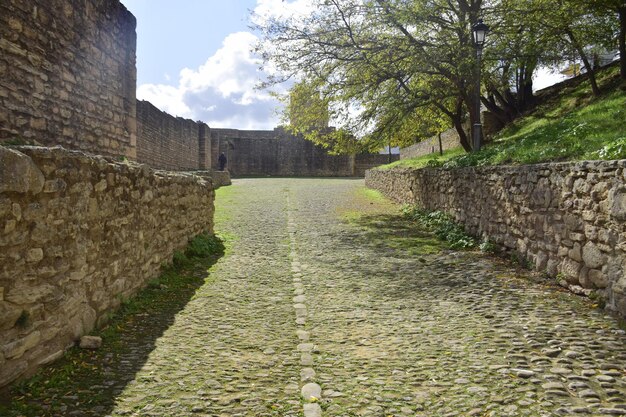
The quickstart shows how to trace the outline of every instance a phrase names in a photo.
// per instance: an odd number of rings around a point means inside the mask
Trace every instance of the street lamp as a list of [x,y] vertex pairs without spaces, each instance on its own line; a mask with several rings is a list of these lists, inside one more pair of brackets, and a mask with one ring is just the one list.
[[481,147],[482,134],[481,113],[480,88],[481,84],[480,80],[481,76],[481,63],[482,51],[485,41],[487,32],[489,31],[489,27],[483,23],[482,19],[479,19],[472,27],[473,37],[477,52],[477,68],[475,92],[475,109],[476,119],[473,128],[473,151],[478,151]]

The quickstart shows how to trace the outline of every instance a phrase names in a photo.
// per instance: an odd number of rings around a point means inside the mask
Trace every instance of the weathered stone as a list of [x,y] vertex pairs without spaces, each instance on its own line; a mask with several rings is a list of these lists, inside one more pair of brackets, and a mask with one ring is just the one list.
[[587,267],[592,268],[598,268],[605,264],[607,258],[593,242],[589,242],[584,245],[582,252],[582,257],[584,262]]
[[561,272],[569,283],[578,284],[578,275],[581,268],[581,265],[577,262],[566,257],[561,263],[560,268]]
[[23,309],[15,305],[4,301],[0,301],[0,330],[7,330],[13,327],[18,319],[22,314]]
[[588,275],[589,279],[593,284],[596,288],[598,288],[603,289],[607,287],[608,283],[608,277],[600,270],[599,270],[594,269],[590,270]]
[[56,290],[54,286],[46,284],[38,285],[34,285],[34,283],[24,283],[17,286],[9,291],[6,296],[6,300],[16,305],[33,304],[53,294]]
[[31,158],[18,151],[0,146],[0,192],[13,192],[38,194],[43,188],[45,179],[43,174],[33,162]]
[[2,352],[5,357],[9,359],[17,359],[21,357],[26,351],[32,348],[38,344],[41,339],[41,334],[39,331],[35,331],[22,338],[14,341],[2,346]]
[[322,410],[320,405],[316,403],[308,403],[303,405],[304,413],[304,417],[322,417]]
[[29,249],[25,257],[27,262],[35,263],[40,261],[44,258],[44,254],[43,249],[39,248],[35,248],[33,249]]
[[43,188],[43,192],[46,193],[51,193],[60,192],[65,190],[67,186],[66,182],[60,179],[53,179],[55,180],[50,180],[46,181]]
[[615,190],[609,193],[609,197],[610,213],[612,217],[619,221],[626,221],[626,191],[617,191]]
[[14,366],[0,366],[0,386],[4,386],[18,378],[27,370],[28,366],[25,362],[19,362]]
[[41,365],[46,365],[54,362],[64,356],[64,352],[63,350],[59,350],[51,354],[40,360],[38,364]]
[[102,345],[102,339],[101,337],[93,336],[82,336],[80,339],[79,347],[85,349],[97,349],[101,347]]
[[[0,304],[0,339],[12,356],[2,367],[16,367],[28,359],[29,369],[57,353],[60,346],[66,346],[94,329],[97,323],[103,324],[111,311],[124,299],[129,298],[159,274],[161,264],[172,257],[173,251],[182,249],[191,237],[203,232],[212,233],[213,202],[214,194],[205,181],[195,176],[171,173],[162,176],[149,169],[131,163],[121,164],[58,148],[20,147],[21,154],[44,174],[51,175],[39,184],[47,193],[18,192],[3,193],[0,202],[2,221],[0,225],[0,281],[3,289]],[[45,335],[30,350],[29,345],[36,336],[23,340],[24,336],[14,328],[23,311],[27,312],[26,328],[22,332],[33,328]],[[149,191],[156,197],[149,201],[134,200],[129,197],[134,191],[141,196]],[[29,350],[29,355],[23,354],[24,344]],[[100,192],[95,194],[92,180]],[[114,182],[108,186],[111,174]]]
[[314,383],[307,383],[302,387],[301,394],[302,398],[307,402],[316,401],[321,399],[321,392],[322,392],[321,388],[318,384]]

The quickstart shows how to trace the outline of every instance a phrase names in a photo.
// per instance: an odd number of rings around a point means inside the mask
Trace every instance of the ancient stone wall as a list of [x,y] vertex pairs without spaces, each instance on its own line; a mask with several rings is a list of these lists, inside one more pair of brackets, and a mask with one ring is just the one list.
[[508,167],[476,167],[451,170],[429,168],[418,170],[409,169],[371,170],[366,173],[366,186],[377,189],[398,202],[416,204],[428,210],[442,210],[452,215],[466,226],[467,231],[518,253],[533,263],[537,270],[546,272],[574,291],[584,293],[594,289],[606,300],[608,307],[626,316],[626,160],[545,164]]
[[[400,159],[405,159],[414,158],[430,154],[439,154],[439,139],[437,135],[435,135],[423,141],[407,147],[400,149]],[[442,133],[442,147],[443,151],[450,149],[460,147],[459,136],[456,129],[449,129]]]
[[135,57],[136,39],[136,19],[118,0],[21,0],[0,2],[0,143],[10,140],[47,145],[62,145],[68,148],[85,150],[104,155],[124,156],[134,159],[136,155],[136,125],[135,116],[136,78]]
[[17,150],[0,147],[0,386],[61,356],[64,350],[78,338],[103,322],[109,312],[159,274],[161,264],[170,261],[174,251],[184,247],[189,238],[202,232],[212,232],[214,192],[210,182],[189,174],[176,174],[153,170],[144,165],[122,163],[59,148],[22,147]]
[[392,154],[391,157],[387,154],[358,154],[354,156],[354,172],[355,176],[360,177],[364,177],[367,170],[374,168],[378,166],[386,164],[399,160],[399,154]]
[[137,161],[149,165],[154,168],[180,171],[187,170],[207,169],[211,167],[209,158],[210,148],[210,129],[206,124],[172,116],[160,110],[147,101],[137,101]]
[[226,154],[228,161],[227,168],[233,176],[336,176],[340,177],[363,176],[365,169],[387,163],[387,155],[329,155],[325,149],[310,142],[300,137],[289,134],[282,129],[278,128],[270,131],[224,129],[211,129],[211,139],[212,167],[219,167],[217,159],[221,152]]

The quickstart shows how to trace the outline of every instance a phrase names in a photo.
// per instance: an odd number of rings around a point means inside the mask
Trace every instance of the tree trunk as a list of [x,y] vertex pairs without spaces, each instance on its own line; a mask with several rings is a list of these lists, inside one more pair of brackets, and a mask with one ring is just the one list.
[[594,70],[590,63],[588,58],[584,50],[571,30],[568,28],[565,32],[570,39],[574,47],[583,61],[592,89],[594,96],[598,97],[601,94],[599,89],[597,83]]
[[626,6],[618,8],[619,20],[619,28],[620,26],[619,35],[619,44],[620,74],[622,81],[626,82]]
[[454,126],[459,136],[460,143],[464,150],[469,153],[472,152],[472,147],[469,141],[467,134],[464,129],[463,124],[460,117],[455,117],[453,121]]
[[443,155],[442,140],[442,134],[440,131],[438,134],[439,147],[439,151],[440,155]]

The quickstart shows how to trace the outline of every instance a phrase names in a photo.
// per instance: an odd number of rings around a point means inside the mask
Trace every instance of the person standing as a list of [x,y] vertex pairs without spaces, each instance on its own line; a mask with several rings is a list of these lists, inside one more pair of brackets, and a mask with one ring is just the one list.
[[220,168],[219,169],[220,171],[224,171],[227,161],[227,159],[224,153],[223,152],[219,155],[218,160]]

